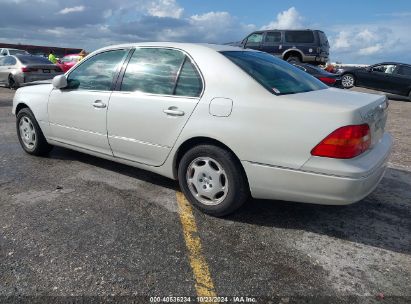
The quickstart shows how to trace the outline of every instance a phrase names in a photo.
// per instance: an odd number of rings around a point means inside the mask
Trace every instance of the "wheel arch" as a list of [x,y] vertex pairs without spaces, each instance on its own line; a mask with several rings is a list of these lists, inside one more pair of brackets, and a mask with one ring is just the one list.
[[282,58],[285,60],[294,54],[294,55],[298,55],[296,56],[300,57],[300,58],[302,62],[304,55],[302,51],[298,49],[294,49],[292,48],[290,49],[289,49],[284,52],[283,51]]
[[24,108],[29,108],[31,110],[29,106],[25,103],[23,102],[21,102],[17,104],[15,111],[15,113],[16,117],[20,110],[22,110]]
[[232,153],[238,162],[248,184],[248,179],[244,168],[239,158],[233,150],[228,146],[222,142],[213,138],[209,137],[201,136],[193,137],[186,140],[179,146],[174,156],[173,165],[173,175],[175,179],[178,179],[178,167],[182,158],[185,153],[193,147],[198,145],[205,144],[214,145],[227,150]]

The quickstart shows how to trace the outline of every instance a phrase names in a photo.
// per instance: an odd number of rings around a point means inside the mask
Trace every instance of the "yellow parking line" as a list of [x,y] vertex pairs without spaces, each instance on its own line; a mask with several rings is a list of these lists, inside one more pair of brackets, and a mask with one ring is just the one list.
[[201,241],[198,235],[197,227],[192,208],[190,204],[181,192],[176,192],[178,205],[180,210],[180,220],[183,228],[183,232],[189,256],[190,264],[196,281],[195,286],[198,297],[216,297],[216,294],[214,286],[207,263],[203,255],[202,250]]

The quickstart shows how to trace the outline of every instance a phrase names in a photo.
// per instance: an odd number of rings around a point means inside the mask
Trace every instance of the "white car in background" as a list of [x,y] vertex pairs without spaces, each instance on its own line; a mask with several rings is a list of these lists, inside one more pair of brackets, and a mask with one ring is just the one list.
[[0,56],[7,56],[24,55],[30,55],[30,53],[25,50],[17,49],[7,48],[4,48],[0,49]]
[[234,211],[250,197],[334,205],[347,204],[359,201],[373,191],[383,176],[393,140],[384,130],[388,104],[385,96],[366,94],[330,88],[308,74],[269,54],[227,46],[171,43],[138,43],[103,48],[93,53],[64,75],[54,77],[52,84],[42,84],[19,89],[14,96],[13,112],[17,117],[17,134],[23,148],[28,154],[40,155],[48,153],[54,144],[151,171],[179,181],[182,190],[190,202],[206,213],[221,216]]

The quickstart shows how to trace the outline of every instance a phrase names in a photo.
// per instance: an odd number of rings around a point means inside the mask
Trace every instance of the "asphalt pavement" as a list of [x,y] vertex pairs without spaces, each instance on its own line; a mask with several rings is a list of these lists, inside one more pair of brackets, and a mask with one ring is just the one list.
[[[347,206],[324,206],[277,201],[251,200],[238,212],[226,218],[212,218],[194,209],[186,210],[178,200],[178,182],[151,173],[62,148],[55,148],[48,157],[33,157],[23,152],[16,137],[15,118],[11,113],[13,91],[0,87],[0,302],[56,302],[79,298],[87,302],[96,301],[173,302],[187,300],[195,302],[202,288],[207,287],[213,297],[203,301],[245,301],[261,303],[411,303],[411,136],[411,103],[404,100],[390,100],[388,130],[395,138],[394,150],[385,178],[372,194],[360,202]],[[202,287],[202,277],[210,284]]]

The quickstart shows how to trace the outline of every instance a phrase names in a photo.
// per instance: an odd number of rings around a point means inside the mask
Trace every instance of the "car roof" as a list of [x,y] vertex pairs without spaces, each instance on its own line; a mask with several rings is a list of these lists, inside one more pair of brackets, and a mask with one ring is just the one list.
[[411,68],[411,64],[396,62],[382,62],[380,63],[374,64],[374,66],[377,65],[401,65],[410,66]]
[[266,29],[262,30],[258,30],[251,33],[262,33],[272,31],[285,31],[283,32],[290,31],[303,31],[318,32],[322,32],[321,30],[305,29]]
[[189,52],[192,50],[214,51],[218,52],[225,51],[253,51],[255,50],[245,49],[238,47],[227,45],[212,44],[200,43],[190,43],[168,42],[144,42],[140,43],[131,43],[115,45],[110,46],[94,51],[99,52],[107,50],[122,48],[143,47],[156,47],[175,48],[183,50]]
[[21,51],[28,52],[26,50],[22,49],[9,48],[5,48],[3,49],[12,50]]

